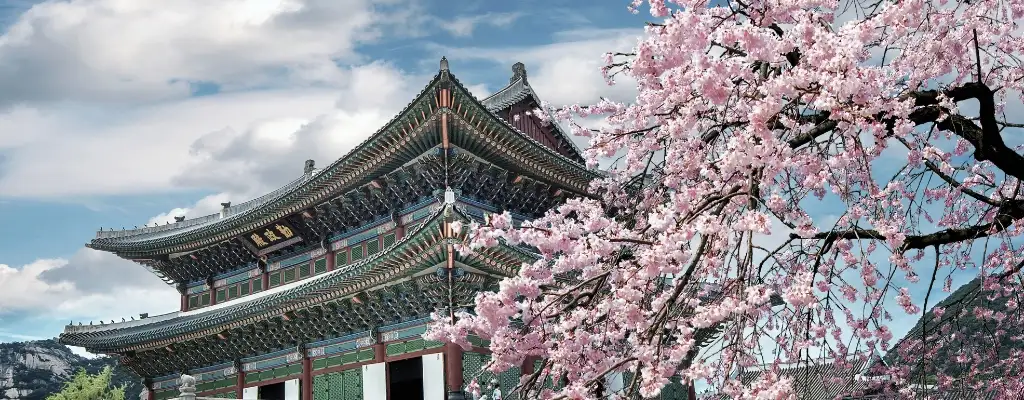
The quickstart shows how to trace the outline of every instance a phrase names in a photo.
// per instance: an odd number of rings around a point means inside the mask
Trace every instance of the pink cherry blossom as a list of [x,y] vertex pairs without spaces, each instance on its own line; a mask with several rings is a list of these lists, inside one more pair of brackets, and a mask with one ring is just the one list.
[[[675,378],[690,388],[696,383],[728,398],[786,399],[798,396],[800,385],[777,371],[782,363],[831,363],[847,369],[875,354],[903,362],[875,366],[887,377],[868,389],[911,398],[934,377],[936,390],[967,390],[1009,400],[1024,392],[1024,317],[1019,306],[1024,262],[1024,147],[1018,145],[1024,116],[1024,0],[855,1],[795,0],[714,3],[698,0],[631,0],[630,9],[638,13],[646,5],[652,20],[631,52],[606,54],[603,72],[609,83],[624,75],[637,83],[637,97],[628,102],[601,99],[533,113],[548,123],[562,123],[590,141],[585,153],[587,166],[613,164],[587,191],[532,220],[516,224],[509,214],[491,214],[486,220],[452,226],[462,236],[456,251],[468,253],[495,246],[523,246],[539,256],[489,292],[480,293],[469,311],[439,312],[427,337],[467,346],[469,333],[489,340],[492,373],[541,360],[543,366],[523,379],[513,395],[534,399],[589,399],[656,395]],[[768,368],[754,381],[738,380],[738,372],[755,367]],[[588,130],[580,120],[603,117],[601,128]],[[613,394],[607,382],[619,378],[623,389]],[[963,330],[969,324],[984,325],[982,330]],[[956,290],[957,300],[939,304]]]

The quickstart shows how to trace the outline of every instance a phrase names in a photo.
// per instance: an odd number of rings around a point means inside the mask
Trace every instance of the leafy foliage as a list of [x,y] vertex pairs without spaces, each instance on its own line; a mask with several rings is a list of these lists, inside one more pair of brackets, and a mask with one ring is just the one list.
[[48,396],[46,400],[125,400],[125,389],[123,386],[115,387],[111,386],[111,382],[113,374],[111,367],[105,367],[97,374],[93,375],[87,373],[84,369],[80,369],[74,376],[71,381],[67,382],[62,390],[58,393]]
[[[71,376],[58,373],[49,365],[39,366],[29,366],[23,364],[18,360],[31,357],[40,362],[57,366],[67,365],[70,372],[83,369],[89,374],[100,374],[106,367],[111,369],[113,386],[125,386],[125,393],[132,397],[142,390],[140,378],[128,369],[121,366],[115,358],[103,356],[92,358],[84,358],[74,353],[67,347],[53,340],[0,343],[0,365],[11,366],[13,387],[29,393],[21,396],[18,400],[45,400],[49,395],[59,392]],[[2,393],[5,388],[0,388],[0,398],[3,398]]]

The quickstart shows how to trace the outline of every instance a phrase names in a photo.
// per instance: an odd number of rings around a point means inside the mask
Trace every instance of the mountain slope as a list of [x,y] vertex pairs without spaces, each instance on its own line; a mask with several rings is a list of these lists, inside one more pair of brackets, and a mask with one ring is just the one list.
[[101,357],[94,359],[85,358],[73,353],[69,348],[52,340],[26,342],[0,343],[0,400],[14,399],[21,400],[43,400],[49,395],[60,391],[64,384],[80,367],[91,373],[96,373],[106,366],[112,366],[114,373],[113,381],[115,385],[126,385],[126,394],[128,398],[135,398],[142,389],[140,378],[124,368],[120,367],[115,359],[108,357]]

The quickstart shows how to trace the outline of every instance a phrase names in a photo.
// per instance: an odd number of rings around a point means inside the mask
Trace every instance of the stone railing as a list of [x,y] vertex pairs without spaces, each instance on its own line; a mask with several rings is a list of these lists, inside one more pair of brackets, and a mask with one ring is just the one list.
[[[181,381],[181,385],[179,389],[179,397],[170,399],[171,400],[226,400],[222,398],[198,397],[196,395],[196,379],[189,375],[182,375],[180,381]],[[254,400],[260,400],[258,399],[251,399]]]

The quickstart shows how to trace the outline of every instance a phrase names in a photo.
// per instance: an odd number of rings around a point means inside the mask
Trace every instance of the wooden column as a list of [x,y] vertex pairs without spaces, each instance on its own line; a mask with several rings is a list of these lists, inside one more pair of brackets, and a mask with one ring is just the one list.
[[386,346],[382,343],[377,343],[373,345],[374,354],[374,358],[373,362],[377,363],[378,362],[384,362],[386,354]]
[[209,287],[210,293],[211,302],[210,303],[211,306],[217,304],[216,292],[216,288],[214,287],[215,281],[212,277],[208,277],[210,278],[207,278],[207,286]]
[[327,271],[329,272],[333,270],[336,262],[336,257],[335,253],[331,248],[330,243],[328,243],[327,248],[327,252],[325,257],[327,264]]
[[302,371],[300,388],[301,386],[301,393],[300,400],[313,400],[313,391],[311,359],[309,357],[304,347],[302,350]]
[[188,299],[187,284],[183,282],[178,284],[177,289],[181,295],[180,306],[180,312],[184,312],[188,310]]
[[147,400],[155,400],[155,393],[153,389],[153,384],[152,380],[147,378],[143,382],[146,389],[147,396]]
[[267,269],[266,260],[260,260],[258,267],[261,273],[261,284],[264,291],[269,289],[269,275]]
[[235,361],[236,372],[235,397],[238,399],[242,399],[245,385],[245,373],[243,369],[243,364],[239,361]]
[[463,351],[461,347],[452,343],[446,343],[444,348],[445,360],[445,373],[446,385],[448,389],[448,398],[453,399],[463,395],[463,366],[462,359]]

